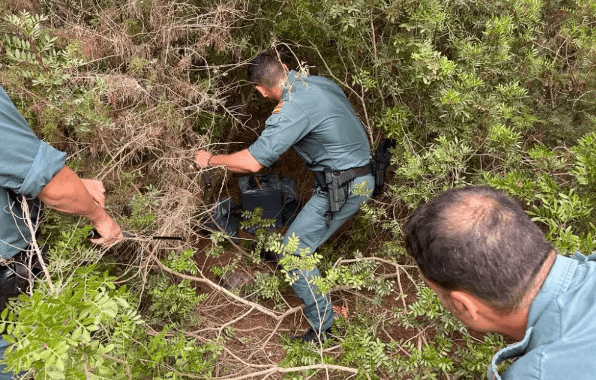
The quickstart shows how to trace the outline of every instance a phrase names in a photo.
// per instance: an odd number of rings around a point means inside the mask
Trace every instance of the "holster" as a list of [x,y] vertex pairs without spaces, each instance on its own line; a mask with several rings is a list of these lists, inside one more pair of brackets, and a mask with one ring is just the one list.
[[330,213],[339,212],[349,196],[349,184],[356,176],[355,172],[351,169],[343,171],[336,171],[326,170],[324,171],[326,188],[328,192],[329,209]]
[[396,147],[396,141],[392,139],[385,139],[378,148],[373,160],[371,162],[375,179],[375,186],[372,195],[373,196],[379,195],[383,192],[386,172],[387,167],[389,166],[391,158],[391,153],[390,149]]
[[317,184],[323,191],[327,191],[329,203],[329,211],[331,215],[336,212],[339,212],[349,197],[349,189],[351,183],[356,177],[369,174],[371,171],[371,165],[365,165],[365,166],[343,170],[334,170],[326,169],[322,172],[314,172]]

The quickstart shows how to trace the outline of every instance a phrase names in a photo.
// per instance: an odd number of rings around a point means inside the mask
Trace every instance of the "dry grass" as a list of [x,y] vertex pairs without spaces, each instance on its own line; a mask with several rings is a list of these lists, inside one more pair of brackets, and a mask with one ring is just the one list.
[[[172,250],[195,249],[197,261],[204,271],[191,279],[201,292],[211,295],[193,311],[203,324],[183,333],[202,343],[218,338],[225,338],[224,352],[215,371],[216,378],[230,378],[260,371],[272,371],[261,378],[280,378],[277,365],[284,355],[279,342],[281,333],[288,334],[290,326],[303,325],[300,303],[294,298],[292,307],[281,311],[253,302],[227,290],[208,270],[213,261],[204,254],[212,246],[201,231],[211,209],[210,201],[205,197],[201,174],[191,158],[196,149],[209,148],[210,134],[198,135],[192,128],[201,114],[224,113],[235,124],[242,118],[236,109],[227,107],[225,97],[234,90],[220,74],[234,67],[213,67],[203,58],[207,49],[230,50],[233,44],[231,32],[235,22],[242,16],[243,6],[236,2],[215,4],[211,9],[200,10],[190,4],[156,1],[150,10],[142,9],[138,1],[128,1],[124,8],[94,10],[102,21],[93,27],[83,26],[77,16],[63,9],[53,16],[66,26],[60,29],[60,36],[83,41],[83,51],[92,62],[72,76],[70,83],[98,88],[98,96],[109,109],[112,125],[101,132],[92,144],[93,157],[104,155],[103,166],[95,176],[120,195],[109,198],[109,208],[126,219],[126,210],[132,196],[142,194],[147,184],[158,190],[150,207],[156,221],[152,234],[184,236],[184,242],[155,241],[139,238],[122,247],[122,265],[128,265],[144,283],[150,271],[160,268],[178,278],[186,276],[163,267],[159,259]],[[241,262],[246,253],[237,245],[220,259]],[[216,190],[210,199],[225,195],[223,186]],[[131,34],[132,27],[140,27],[142,34]],[[143,23],[121,22],[125,19],[142,20]],[[81,150],[80,158],[87,159],[87,152]],[[256,268],[244,268],[251,276]],[[135,176],[133,181],[126,181],[131,174]],[[97,70],[102,65],[110,69]],[[225,150],[225,146],[219,145],[218,150]]]

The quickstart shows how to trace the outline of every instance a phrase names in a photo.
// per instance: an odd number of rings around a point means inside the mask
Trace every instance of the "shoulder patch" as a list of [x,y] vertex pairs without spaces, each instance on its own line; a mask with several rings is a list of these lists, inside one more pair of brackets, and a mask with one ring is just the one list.
[[285,100],[282,100],[274,109],[272,113],[275,114],[279,113],[280,112],[282,108],[285,103]]

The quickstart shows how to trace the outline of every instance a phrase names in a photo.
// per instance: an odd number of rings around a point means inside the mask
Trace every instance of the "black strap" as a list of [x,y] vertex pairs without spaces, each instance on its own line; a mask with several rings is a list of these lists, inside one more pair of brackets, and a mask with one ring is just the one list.
[[[372,170],[370,163],[363,166],[344,170],[332,170],[335,176],[340,176],[350,171],[354,172],[356,176],[354,178],[370,174]],[[325,172],[321,171],[313,171],[317,185],[325,191],[327,187],[325,175]]]
[[393,139],[385,139],[378,148],[373,160],[374,167],[375,185],[372,195],[373,196],[379,195],[383,192],[385,179],[386,171],[390,163],[392,155],[390,149],[394,149],[396,146],[396,141]]
[[363,166],[355,168],[352,168],[352,169],[357,175],[358,176],[362,176],[370,174],[372,170],[370,163]]

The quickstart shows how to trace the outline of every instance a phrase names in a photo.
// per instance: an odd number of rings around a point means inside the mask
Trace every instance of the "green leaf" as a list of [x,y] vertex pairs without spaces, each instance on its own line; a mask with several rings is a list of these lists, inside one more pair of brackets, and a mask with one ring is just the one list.
[[54,380],[64,380],[65,378],[65,376],[63,372],[53,371],[46,371],[45,374],[50,378]]

